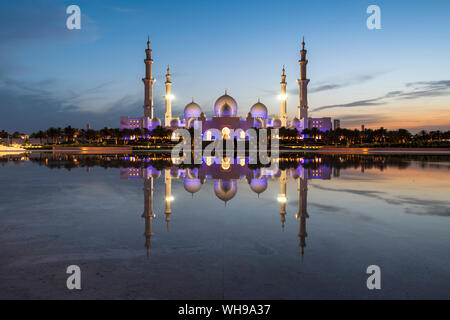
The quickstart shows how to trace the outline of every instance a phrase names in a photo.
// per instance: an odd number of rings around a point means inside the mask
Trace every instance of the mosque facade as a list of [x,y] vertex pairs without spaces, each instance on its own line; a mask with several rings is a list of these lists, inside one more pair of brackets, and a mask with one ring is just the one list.
[[[307,64],[305,44],[303,39],[299,62],[300,72],[298,80],[298,97],[297,116],[289,120],[287,114],[286,73],[283,65],[280,86],[280,110],[279,117],[269,118],[267,108],[259,99],[249,110],[246,117],[238,117],[238,105],[235,99],[225,90],[224,94],[217,99],[213,106],[214,116],[207,118],[200,105],[193,100],[185,106],[182,117],[176,117],[172,115],[172,103],[173,97],[171,76],[169,66],[167,70],[165,85],[165,110],[164,123],[154,115],[154,109],[153,88],[155,81],[152,75],[152,66],[154,61],[151,55],[150,43],[148,39],[147,44],[145,64],[145,76],[142,80],[144,84],[144,117],[120,117],[120,129],[144,129],[153,130],[160,125],[173,130],[180,128],[190,128],[201,122],[204,140],[213,140],[217,138],[245,138],[247,130],[251,128],[278,128],[282,127],[295,128],[301,133],[306,128],[310,129],[315,128],[323,132],[332,129],[331,117],[315,118],[308,116],[308,110],[307,87],[310,81],[307,77]],[[221,137],[214,136],[219,130]]]

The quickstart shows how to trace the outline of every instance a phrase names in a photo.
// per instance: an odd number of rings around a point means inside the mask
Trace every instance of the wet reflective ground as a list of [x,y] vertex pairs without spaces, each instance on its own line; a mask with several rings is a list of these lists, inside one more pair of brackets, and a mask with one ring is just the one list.
[[[374,156],[299,154],[282,155],[275,166],[248,165],[248,159],[204,159],[204,165],[178,167],[171,164],[169,157],[161,153],[125,155],[34,154],[0,156],[0,298],[77,299],[94,298],[149,299],[311,299],[450,298],[450,158],[446,156]],[[66,287],[68,265],[80,265],[82,272],[82,291],[69,291]],[[381,290],[368,290],[366,269],[370,264],[381,267]]]

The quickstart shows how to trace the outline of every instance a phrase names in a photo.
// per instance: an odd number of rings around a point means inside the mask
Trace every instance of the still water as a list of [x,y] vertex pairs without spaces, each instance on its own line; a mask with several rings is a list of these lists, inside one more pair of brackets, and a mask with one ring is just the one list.
[[[0,298],[77,299],[93,298],[150,299],[313,299],[450,298],[450,156],[377,156],[293,154],[277,159],[279,168],[249,165],[246,159],[205,159],[203,166],[175,167],[163,153],[124,155],[90,155],[34,153],[0,156]],[[70,265],[79,265],[82,273],[82,290],[68,290],[66,268]],[[368,290],[366,268],[374,264],[381,268],[381,290]]]

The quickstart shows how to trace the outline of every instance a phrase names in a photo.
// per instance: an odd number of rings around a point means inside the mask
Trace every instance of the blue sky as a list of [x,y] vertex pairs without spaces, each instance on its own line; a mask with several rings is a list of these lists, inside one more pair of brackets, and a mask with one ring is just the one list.
[[[279,112],[278,92],[282,65],[286,65],[289,98],[288,111],[290,118],[296,115],[298,64],[301,36],[305,36],[308,53],[309,100],[310,112],[313,116],[328,116],[341,119],[343,126],[356,127],[363,123],[368,127],[408,128],[412,130],[441,128],[450,130],[450,1],[293,1],[232,0],[222,1],[14,1],[2,1],[0,7],[0,129],[29,132],[51,126],[62,127],[69,125],[83,127],[89,122],[94,128],[119,127],[119,115],[142,116],[144,63],[146,40],[150,33],[154,64],[156,114],[161,117],[164,111],[164,75],[167,64],[171,64],[174,99],[174,115],[181,115],[183,107],[194,97],[207,115],[211,115],[214,102],[226,89],[238,102],[240,115],[244,116],[259,97],[273,115]],[[66,6],[77,3],[82,13],[82,30],[67,30],[66,25]],[[369,30],[366,26],[366,9],[371,3],[381,7],[381,30]]]

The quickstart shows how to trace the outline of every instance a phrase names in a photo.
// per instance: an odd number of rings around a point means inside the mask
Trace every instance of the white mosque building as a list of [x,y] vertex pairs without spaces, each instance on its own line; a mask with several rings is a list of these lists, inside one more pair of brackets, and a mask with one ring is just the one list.
[[[230,134],[231,130],[241,129],[240,136],[235,138],[245,138],[245,131],[253,127],[258,128],[278,128],[282,127],[297,128],[300,134],[304,128],[316,128],[321,131],[326,131],[332,128],[331,117],[317,118],[308,117],[308,111],[307,88],[309,81],[306,74],[307,64],[305,43],[303,39],[299,62],[300,68],[300,75],[297,81],[299,88],[299,93],[297,111],[297,116],[289,121],[287,115],[286,73],[283,66],[280,85],[281,89],[280,117],[269,119],[267,108],[259,99],[250,109],[246,118],[238,117],[238,105],[235,99],[229,95],[226,89],[224,94],[216,100],[213,107],[214,117],[206,118],[201,106],[192,100],[184,107],[184,114],[180,117],[174,117],[171,110],[173,97],[171,90],[172,85],[170,71],[168,66],[165,82],[166,92],[164,97],[165,103],[165,112],[164,127],[172,129],[193,127],[196,121],[202,122],[203,140],[209,140],[219,138],[214,136],[213,129],[219,130],[224,138],[233,138]],[[120,117],[120,129],[133,129],[138,128],[152,130],[162,125],[161,120],[154,115],[153,87],[155,80],[152,76],[152,65],[154,61],[151,57],[150,41],[148,39],[147,44],[145,64],[146,68],[145,76],[142,80],[145,86],[144,107],[144,117]]]

